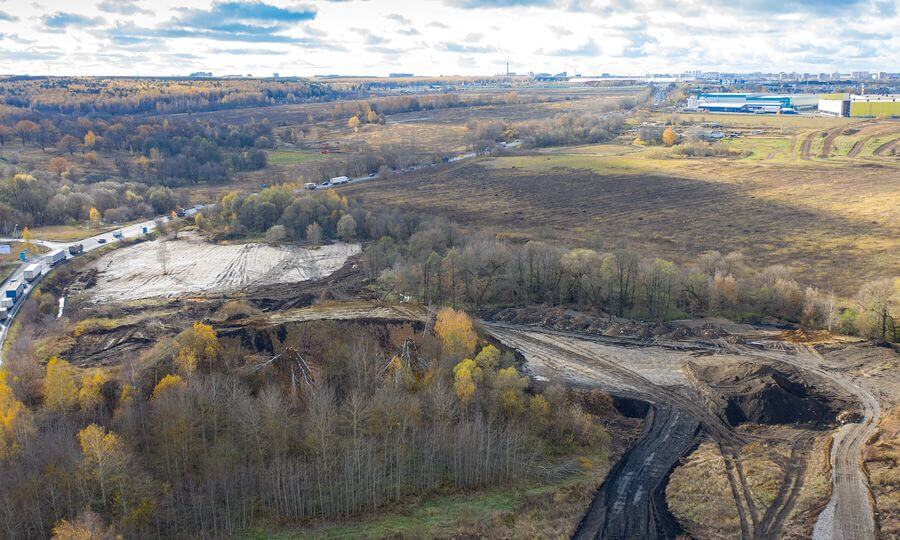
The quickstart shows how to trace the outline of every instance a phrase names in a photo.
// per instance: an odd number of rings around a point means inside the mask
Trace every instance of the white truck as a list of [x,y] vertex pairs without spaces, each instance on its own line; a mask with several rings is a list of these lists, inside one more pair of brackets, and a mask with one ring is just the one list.
[[8,319],[8,310],[5,308],[0,308],[0,321],[4,321]]
[[29,282],[32,282],[41,276],[42,272],[42,265],[34,263],[27,266],[24,270],[24,279]]
[[316,183],[312,182],[306,182],[308,183],[304,183],[304,189],[309,190],[315,190],[317,186]]
[[47,256],[49,265],[53,266],[66,259],[66,251],[63,249],[57,249],[50,252]]
[[24,291],[25,285],[23,282],[16,279],[9,281],[5,290],[4,297],[7,298],[12,299],[13,303],[17,301]]
[[350,181],[349,177],[345,176],[338,176],[340,177],[335,177],[330,179],[331,184],[334,185],[340,185],[349,183]]
[[4,297],[0,298],[0,307],[7,309],[9,309],[13,307],[15,303],[15,300],[4,296]]

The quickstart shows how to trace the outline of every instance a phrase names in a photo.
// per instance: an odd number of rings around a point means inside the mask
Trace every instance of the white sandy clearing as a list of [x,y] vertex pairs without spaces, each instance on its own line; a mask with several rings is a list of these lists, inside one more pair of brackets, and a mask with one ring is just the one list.
[[[234,291],[254,286],[299,282],[323,278],[340,269],[349,257],[360,252],[360,245],[341,243],[310,249],[287,245],[275,247],[264,244],[253,243],[234,245],[218,245],[209,243],[194,235],[182,235],[179,239],[166,241],[161,248],[159,240],[142,243],[117,250],[97,260],[92,266],[98,270],[97,283],[87,291],[94,302],[114,302],[156,297],[168,297],[194,293]],[[162,272],[165,260],[166,273]]]

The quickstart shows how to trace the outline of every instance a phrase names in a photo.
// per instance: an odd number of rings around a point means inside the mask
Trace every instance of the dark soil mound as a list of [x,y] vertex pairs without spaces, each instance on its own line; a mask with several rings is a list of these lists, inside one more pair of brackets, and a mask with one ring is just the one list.
[[552,306],[536,305],[522,308],[507,308],[484,314],[487,319],[502,322],[523,325],[536,325],[557,330],[587,333],[609,337],[651,341],[687,340],[691,339],[712,340],[729,336],[722,328],[710,323],[697,327],[690,327],[673,323],[646,322],[584,312]]
[[691,363],[688,367],[694,379],[706,386],[719,406],[724,408],[724,413],[729,423],[735,425],[746,422],[765,424],[803,424],[826,425],[834,424],[839,413],[854,406],[853,398],[827,384],[825,380],[808,373],[803,373],[789,366],[764,363],[709,358],[701,364]]

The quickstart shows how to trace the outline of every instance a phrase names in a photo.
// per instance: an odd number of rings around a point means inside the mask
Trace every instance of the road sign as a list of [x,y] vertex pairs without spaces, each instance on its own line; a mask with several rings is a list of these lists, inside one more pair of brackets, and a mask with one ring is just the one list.
[[11,246],[6,244],[0,244],[0,254],[10,254],[11,252]]

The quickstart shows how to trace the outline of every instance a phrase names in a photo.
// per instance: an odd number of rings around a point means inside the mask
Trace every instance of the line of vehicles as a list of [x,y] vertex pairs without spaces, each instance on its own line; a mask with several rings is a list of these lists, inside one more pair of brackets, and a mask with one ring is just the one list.
[[[67,259],[67,253],[74,257],[84,252],[84,244],[78,243],[65,248],[54,249],[47,254],[42,261],[29,264],[24,268],[22,279],[15,278],[8,281],[0,298],[0,322],[9,319],[10,312],[15,305],[23,296],[27,285],[36,282],[45,272],[45,264],[51,268]],[[117,231],[119,235],[117,238],[121,238],[121,231]]]
[[[350,182],[354,180],[347,176],[338,176],[322,182],[318,184],[314,182],[308,182],[304,184],[304,189],[310,190],[321,189],[327,189],[336,186],[350,183]],[[376,173],[373,172],[362,178],[372,178],[376,177]]]
[[[7,283],[4,289],[2,298],[0,298],[0,320],[5,320],[9,317],[9,313],[25,292],[26,283],[30,284],[39,279],[43,273],[44,267],[42,262],[40,263],[33,263],[26,266],[23,272],[23,279],[10,279]],[[66,258],[66,251],[62,249],[57,249],[50,252],[46,257],[47,262],[51,267]]]

